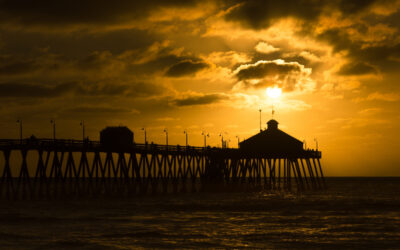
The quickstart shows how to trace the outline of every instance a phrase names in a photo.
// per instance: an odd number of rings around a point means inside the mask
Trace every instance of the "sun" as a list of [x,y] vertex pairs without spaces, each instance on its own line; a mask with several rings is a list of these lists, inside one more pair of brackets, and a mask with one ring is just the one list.
[[282,93],[282,90],[280,88],[276,87],[268,87],[266,90],[267,96],[271,98],[275,99],[280,97]]

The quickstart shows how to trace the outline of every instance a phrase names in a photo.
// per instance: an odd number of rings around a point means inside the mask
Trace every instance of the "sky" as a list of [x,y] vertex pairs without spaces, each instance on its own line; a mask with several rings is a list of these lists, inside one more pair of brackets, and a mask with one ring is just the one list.
[[[207,144],[221,147],[221,134],[231,147],[237,147],[237,139],[243,140],[259,132],[259,108],[261,111],[263,128],[272,116],[272,106],[275,111],[274,117],[279,123],[279,128],[302,141],[310,148],[318,147],[322,152],[322,165],[327,176],[400,176],[400,1],[346,0],[321,1],[317,0],[287,1],[176,0],[118,1],[36,1],[0,0],[0,138],[19,138],[19,120],[23,121],[23,137],[52,138],[52,119],[56,121],[57,138],[82,139],[80,122],[84,120],[87,137],[93,140],[99,140],[99,131],[107,126],[127,126],[134,132],[135,142],[145,142],[142,128],[146,128],[148,141],[160,144],[165,142],[164,128],[168,130],[170,144],[185,144],[185,130],[188,135],[189,145],[203,146],[203,132],[208,133]],[[266,93],[266,88],[282,89],[280,98],[271,98]]]

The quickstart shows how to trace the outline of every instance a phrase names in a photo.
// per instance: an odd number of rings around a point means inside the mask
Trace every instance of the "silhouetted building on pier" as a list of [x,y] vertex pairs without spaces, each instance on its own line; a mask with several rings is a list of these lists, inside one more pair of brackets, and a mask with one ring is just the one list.
[[102,145],[113,148],[122,148],[132,146],[133,144],[134,135],[132,131],[128,128],[124,126],[117,126],[115,127],[107,127],[100,132],[100,141]]
[[282,155],[283,154],[297,154],[303,152],[303,143],[299,140],[289,135],[278,128],[278,122],[272,119],[267,122],[268,128],[253,136],[239,143],[240,149],[245,152],[260,153],[266,153]]

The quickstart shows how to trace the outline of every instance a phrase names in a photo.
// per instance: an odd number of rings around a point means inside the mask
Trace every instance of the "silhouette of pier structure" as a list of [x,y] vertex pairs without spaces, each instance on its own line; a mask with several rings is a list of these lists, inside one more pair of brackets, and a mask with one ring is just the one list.
[[[294,189],[300,190],[313,189],[322,189],[326,187],[320,161],[321,151],[303,149],[303,143],[278,129],[278,123],[274,120],[269,120],[267,129],[248,139],[241,142],[239,148],[222,148],[145,144],[133,143],[133,135],[126,127],[115,127],[101,131],[101,141],[49,139],[42,139],[32,138],[20,140],[6,139],[0,139],[0,150],[3,156],[3,162],[0,168],[0,191],[3,196],[22,192],[27,194],[32,193],[40,193],[45,189],[50,192],[60,185],[63,190],[67,185],[70,191],[75,192],[77,186],[87,183],[101,189],[111,183],[121,192],[135,192],[139,189],[146,189],[149,185],[152,191],[162,189],[170,184],[184,185],[195,182],[237,186],[248,184],[261,186],[268,189]],[[133,187],[133,191],[125,190],[127,186]],[[124,133],[129,135],[127,140],[124,136]]]

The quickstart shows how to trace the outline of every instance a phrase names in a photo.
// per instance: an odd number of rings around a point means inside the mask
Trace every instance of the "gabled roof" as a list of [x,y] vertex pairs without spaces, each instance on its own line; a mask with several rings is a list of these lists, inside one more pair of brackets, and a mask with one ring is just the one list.
[[270,120],[267,124],[268,124],[268,129],[264,130],[257,134],[245,140],[240,143],[240,148],[253,151],[285,151],[302,150],[303,144],[301,141],[291,136],[278,128],[278,122],[274,120]]
[[302,143],[301,141],[293,137],[279,129],[278,128],[278,124],[279,124],[276,120],[272,119],[267,122],[269,128],[265,130],[243,141],[241,142],[249,142],[255,140],[261,139],[266,140],[274,140],[279,139],[288,140],[292,140],[297,142]]
[[267,129],[239,143],[241,144],[256,141],[262,140],[274,142],[272,141],[282,141],[280,140],[287,141],[292,141],[300,143],[302,143],[302,142],[294,137],[291,136],[283,131],[279,129],[271,130],[273,129]]

